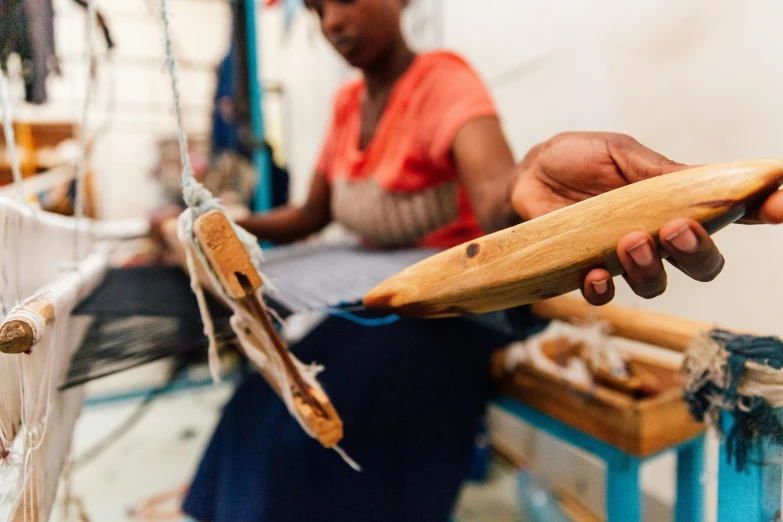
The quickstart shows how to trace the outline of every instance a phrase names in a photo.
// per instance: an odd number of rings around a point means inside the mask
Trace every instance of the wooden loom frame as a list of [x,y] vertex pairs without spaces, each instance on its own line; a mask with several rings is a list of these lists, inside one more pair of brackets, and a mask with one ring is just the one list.
[[[136,220],[120,221],[91,221],[79,224],[74,218],[39,210],[33,210],[28,205],[11,201],[4,201],[10,210],[37,221],[37,226],[47,226],[56,231],[69,231],[76,234],[89,230],[89,235],[80,246],[85,252],[76,269],[64,271],[38,287],[21,307],[28,313],[38,317],[38,322],[24,316],[6,317],[0,327],[0,356],[9,361],[16,357],[28,357],[25,352],[37,353],[36,346],[54,333],[54,328],[58,321],[57,310],[63,303],[75,298],[74,306],[97,287],[109,266],[113,248],[124,240],[144,235],[148,229],[148,224]],[[54,416],[49,417],[48,422],[52,422],[51,429],[60,431],[60,440],[48,441],[44,438],[41,446],[35,452],[45,452],[50,458],[54,458],[48,450],[51,443],[56,457],[61,460],[55,472],[47,474],[46,488],[56,488],[68,453],[75,423],[80,413],[83,402],[84,391],[81,387],[61,392],[56,389],[59,383],[53,382],[52,396]],[[42,522],[44,515],[38,512],[37,501],[43,497],[44,507],[51,510],[54,499],[54,490],[39,491],[37,487],[36,474],[41,472],[33,468],[29,480],[21,486],[23,498],[37,507],[33,512],[25,512],[21,504],[13,505],[10,520],[16,522],[27,520],[34,522]],[[55,367],[53,378],[57,376],[62,367]],[[21,424],[21,418],[10,420],[14,424]],[[79,341],[68,349],[78,349]],[[65,359],[65,364],[70,364],[70,355]],[[25,182],[37,179],[31,176]]]

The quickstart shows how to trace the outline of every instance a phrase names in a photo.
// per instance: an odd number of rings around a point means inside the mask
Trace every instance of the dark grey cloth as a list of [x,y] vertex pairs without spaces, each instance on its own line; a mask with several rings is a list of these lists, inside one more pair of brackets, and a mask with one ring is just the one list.
[[42,104],[47,101],[46,80],[50,73],[59,71],[55,51],[54,26],[54,12],[52,0],[0,0],[0,62],[5,71],[8,58],[15,53],[21,58],[25,88],[25,98],[29,103]]

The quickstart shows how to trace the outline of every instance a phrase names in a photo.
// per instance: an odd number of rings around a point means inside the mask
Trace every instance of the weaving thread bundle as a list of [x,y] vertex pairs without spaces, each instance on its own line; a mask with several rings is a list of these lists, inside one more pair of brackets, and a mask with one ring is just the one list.
[[[696,420],[707,422],[718,433],[725,435],[728,461],[739,471],[744,470],[748,463],[750,450],[763,437],[769,438],[778,444],[783,444],[783,341],[774,337],[760,337],[738,334],[716,329],[697,336],[687,351],[683,366],[689,377],[685,397]],[[723,433],[720,417],[723,413],[731,416],[733,424],[728,433]]]

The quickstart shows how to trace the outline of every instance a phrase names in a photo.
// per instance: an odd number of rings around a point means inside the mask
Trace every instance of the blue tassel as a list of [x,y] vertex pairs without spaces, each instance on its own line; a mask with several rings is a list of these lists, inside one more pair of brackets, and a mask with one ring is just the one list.
[[[744,371],[746,362],[751,361],[779,370],[783,367],[783,341],[775,337],[759,337],[734,333],[716,329],[710,332],[711,339],[719,344],[730,354],[723,370],[725,378],[722,388],[709,380],[698,386],[687,390],[684,397],[694,418],[701,423],[715,403],[723,404],[723,410],[733,417],[733,425],[725,439],[728,461],[740,472],[744,470],[748,463],[748,456],[753,446],[761,438],[769,438],[779,444],[783,444],[783,409],[775,409],[762,397],[739,397],[738,390]],[[697,376],[692,376],[692,382],[701,382]]]

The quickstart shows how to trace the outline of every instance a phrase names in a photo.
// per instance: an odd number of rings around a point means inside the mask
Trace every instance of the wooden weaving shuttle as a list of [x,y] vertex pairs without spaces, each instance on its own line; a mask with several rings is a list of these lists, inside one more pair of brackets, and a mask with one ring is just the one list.
[[580,289],[587,273],[594,268],[604,268],[616,277],[624,271],[615,252],[620,238],[633,231],[645,231],[657,239],[662,225],[676,218],[691,218],[702,224],[711,234],[737,220],[775,191],[783,181],[783,159],[760,159],[755,160],[697,167],[637,182],[575,204],[516,226],[483,237],[437,254],[403,270],[379,284],[364,297],[364,305],[369,308],[410,317],[432,318],[489,312],[532,303]]
[[[342,422],[336,411],[324,393],[308,384],[304,379],[269,317],[263,301],[258,297],[257,292],[262,285],[262,280],[226,215],[219,211],[212,211],[198,217],[194,222],[193,231],[207,259],[217,276],[221,285],[228,296],[240,303],[250,314],[258,320],[271,342],[271,347],[281,359],[292,385],[291,389],[296,409],[324,447],[334,447],[342,437]],[[280,395],[279,383],[262,368],[258,369]],[[267,345],[252,335],[254,347],[261,349]]]

